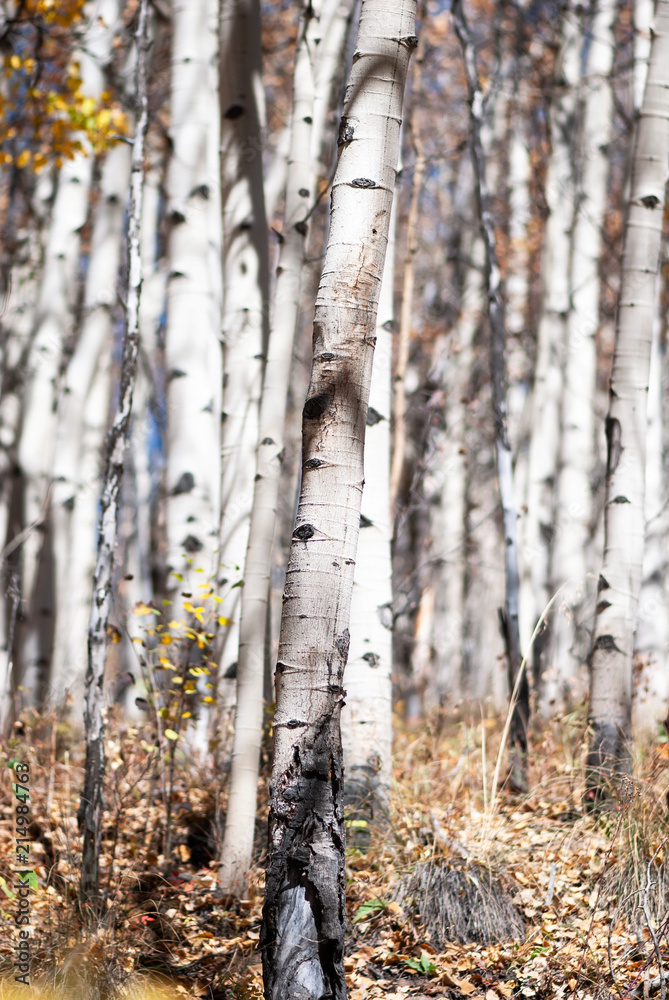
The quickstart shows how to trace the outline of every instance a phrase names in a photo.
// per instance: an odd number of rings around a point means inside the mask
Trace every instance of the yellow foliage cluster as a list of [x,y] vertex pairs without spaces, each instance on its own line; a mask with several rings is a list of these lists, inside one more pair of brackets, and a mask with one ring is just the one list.
[[99,101],[83,93],[79,67],[73,56],[73,29],[81,26],[84,0],[27,0],[20,8],[15,29],[11,35],[12,49],[0,62],[0,164],[13,164],[18,168],[38,171],[52,163],[59,167],[65,159],[71,159],[81,150],[99,153],[127,133],[127,119],[118,102],[114,101],[110,92],[103,93]]

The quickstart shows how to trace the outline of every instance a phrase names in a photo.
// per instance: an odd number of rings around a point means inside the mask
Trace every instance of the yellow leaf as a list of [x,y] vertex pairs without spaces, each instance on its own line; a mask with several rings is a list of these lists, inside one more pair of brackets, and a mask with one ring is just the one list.
[[164,634],[166,635],[162,636],[160,642],[164,645],[170,645],[172,642],[172,636],[168,634]]
[[166,738],[173,741],[178,739],[178,735],[173,729],[167,729],[163,732]]
[[138,602],[135,606],[133,610],[134,615],[143,616],[151,614],[158,614],[157,610],[153,608],[142,602]]
[[213,704],[215,703],[215,699],[210,696],[206,696],[202,699],[205,703],[209,704]]
[[230,619],[224,616],[219,616],[217,620],[219,625],[224,626],[228,626],[233,624],[233,620]]
[[217,603],[221,604],[223,600],[220,596],[216,595],[212,595],[212,600],[213,600]]
[[20,168],[25,167],[29,162],[31,157],[30,150],[24,149],[19,155],[16,159],[16,166]]

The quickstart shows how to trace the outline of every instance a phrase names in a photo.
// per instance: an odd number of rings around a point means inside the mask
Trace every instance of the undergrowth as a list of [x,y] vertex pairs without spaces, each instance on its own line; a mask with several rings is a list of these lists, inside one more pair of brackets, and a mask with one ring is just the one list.
[[[583,811],[585,723],[582,711],[532,734],[529,794],[514,797],[502,785],[493,800],[491,777],[503,725],[496,719],[451,721],[444,713],[434,715],[419,731],[399,731],[395,744],[392,822],[364,848],[351,846],[346,854],[349,925],[346,965],[351,999],[416,996],[479,996],[483,998],[636,996],[659,987],[659,959],[668,966],[666,940],[669,905],[668,743],[647,748],[621,795],[597,815]],[[216,859],[226,807],[225,778],[209,759],[198,760],[185,744],[168,751],[175,770],[168,804],[155,726],[128,726],[112,716],[108,721],[108,773],[101,862],[104,913],[100,918],[79,905],[78,880],[81,847],[76,818],[82,775],[82,748],[65,725],[53,719],[25,716],[2,755],[0,855],[0,906],[7,930],[0,943],[0,1000],[28,996],[14,981],[17,937],[15,879],[15,799],[9,762],[20,760],[30,764],[30,867],[37,875],[30,908],[31,1000],[112,1000],[187,996],[219,1000],[261,996],[259,941],[270,747],[265,739],[256,844],[257,865],[247,899],[226,907],[216,898]],[[492,934],[472,910],[479,905],[476,886],[504,901]],[[460,906],[461,926],[453,922],[453,906]]]

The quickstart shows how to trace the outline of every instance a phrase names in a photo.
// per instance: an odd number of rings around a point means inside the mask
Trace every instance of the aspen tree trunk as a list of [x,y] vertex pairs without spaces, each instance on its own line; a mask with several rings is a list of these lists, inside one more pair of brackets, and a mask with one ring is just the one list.
[[633,691],[633,735],[650,738],[657,737],[658,724],[666,719],[669,708],[669,676],[667,670],[667,651],[669,647],[669,636],[666,539],[668,534],[667,502],[664,473],[662,392],[663,352],[661,345],[662,325],[659,313],[661,300],[658,294],[653,329],[649,379],[645,511],[645,544],[636,643],[635,681]]
[[[397,359],[393,384],[393,439],[389,486],[391,510],[394,515],[404,466],[406,443],[406,397],[405,380],[409,360],[415,277],[414,261],[418,246],[417,232],[420,201],[426,167],[426,159],[417,131],[418,127],[412,114],[411,135],[415,158],[410,202],[407,223],[406,250],[403,265],[403,282],[397,348]],[[421,84],[421,57],[414,61],[412,107],[416,106],[419,99]]]
[[659,271],[665,186],[669,164],[669,1],[657,0],[647,80],[634,143],[630,204],[626,227],[609,408],[606,423],[607,451],[607,476],[604,521],[605,536],[603,565],[599,579],[591,662],[590,722],[592,733],[587,764],[587,799],[593,801],[606,796],[609,782],[630,769],[632,663],[644,549],[644,508],[648,387],[656,280]]
[[[496,437],[497,473],[504,525],[506,591],[503,624],[508,663],[510,694],[514,689],[521,663],[519,628],[519,585],[517,531],[517,516],[515,504],[511,448],[508,437],[506,412],[505,331],[504,305],[495,236],[481,135],[483,112],[483,97],[477,70],[475,49],[464,14],[461,0],[456,0],[453,9],[456,30],[463,48],[470,98],[471,145],[475,174],[481,233],[485,249],[493,397],[493,409]],[[510,764],[512,784],[520,789],[527,788],[527,729],[529,721],[529,685],[526,670],[519,681],[516,704],[512,708]]]
[[239,653],[237,669],[237,696],[229,798],[219,872],[220,890],[224,896],[244,894],[252,861],[263,714],[263,690],[265,659],[265,638],[270,587],[270,576],[284,442],[284,429],[294,337],[299,317],[301,281],[309,214],[313,202],[315,182],[311,145],[314,98],[314,73],[319,54],[319,3],[304,6],[295,55],[291,140],[288,158],[284,221],[276,279],[273,321],[263,387],[254,492],[241,602]]
[[135,84],[134,90],[137,107],[135,136],[132,150],[128,228],[128,286],[118,409],[108,435],[106,463],[103,480],[98,540],[89,628],[84,717],[86,745],[86,762],[78,818],[83,834],[81,893],[83,899],[97,905],[104,793],[105,759],[103,706],[103,686],[106,660],[107,628],[112,598],[112,574],[118,525],[119,501],[130,421],[139,342],[139,308],[142,282],[141,229],[145,141],[148,124],[147,72],[148,52],[147,22],[148,16],[148,0],[140,0],[137,16]]
[[269,821],[269,850],[261,942],[266,998],[276,1000],[297,996],[343,1000],[346,994],[343,964],[345,827],[342,797],[343,772],[340,727],[344,671],[348,656],[351,595],[360,522],[364,440],[373,357],[377,307],[388,235],[398,155],[403,94],[410,53],[415,47],[415,4],[410,0],[363,0],[357,43],[338,139],[340,150],[333,186],[329,240],[315,309],[312,376],[303,412],[303,477],[286,581],[276,677],[275,743]]
[[393,205],[376,322],[376,341],[365,436],[364,489],[362,499],[360,529],[352,593],[349,657],[345,672],[346,697],[341,718],[347,819],[368,824],[360,829],[363,843],[367,841],[372,827],[380,828],[389,820],[392,746],[392,606],[391,517],[389,498],[391,387],[396,209]]
[[174,616],[181,616],[181,592],[197,601],[204,592],[197,587],[215,584],[218,555],[221,481],[220,444],[222,374],[221,309],[218,286],[210,267],[210,245],[221,247],[221,227],[217,157],[212,171],[212,151],[219,150],[219,110],[216,92],[211,91],[211,68],[217,56],[217,22],[211,18],[211,0],[181,0],[173,4],[170,135],[172,148],[167,180],[169,235],[169,270],[165,343],[168,419],[166,474],[167,495],[165,504],[167,544],[168,591],[175,596]]
[[432,534],[434,541],[431,555],[434,562],[435,620],[437,624],[432,639],[433,657],[431,674],[426,693],[426,707],[443,704],[448,696],[457,699],[462,695],[463,677],[463,647],[465,635],[467,480],[466,428],[470,378],[473,365],[473,342],[484,308],[484,247],[478,235],[473,242],[470,253],[472,263],[466,274],[459,318],[454,328],[448,356],[443,363],[448,370],[444,375],[446,394],[443,432],[439,435],[434,463],[435,493],[439,498],[432,517]]
[[[18,459],[25,481],[24,519],[27,525],[42,517],[45,528],[29,533],[23,547],[22,591],[27,607],[28,624],[24,641],[22,686],[32,690],[31,703],[36,704],[47,679],[47,666],[51,651],[55,594],[52,580],[48,578],[49,547],[53,529],[48,517],[51,499],[56,422],[53,415],[58,406],[59,372],[63,347],[71,334],[79,282],[80,232],[87,218],[94,160],[90,150],[85,150],[64,163],[60,171],[45,256],[34,331],[29,358]],[[117,0],[106,0],[86,10],[91,19],[79,54],[83,91],[98,100],[105,86],[105,68],[109,62],[119,10]],[[35,594],[41,562],[40,586],[43,594],[38,614]]]
[[555,616],[552,667],[544,694],[555,713],[585,696],[586,684],[584,672],[588,651],[584,637],[584,611],[593,595],[587,578],[593,510],[591,482],[594,464],[596,357],[596,336],[599,324],[601,236],[606,208],[609,165],[608,144],[611,130],[612,96],[610,77],[615,42],[614,29],[617,7],[612,0],[600,1],[583,43],[587,50],[587,71],[579,110],[581,142],[576,145],[577,175],[570,284],[571,304],[566,327],[564,380],[562,406],[560,459],[558,465],[552,571],[556,586],[566,584],[563,594],[563,609]]
[[[566,335],[566,322],[570,307],[571,239],[574,209],[573,144],[573,125],[579,69],[579,48],[580,34],[575,13],[570,6],[562,18],[562,45],[555,72],[555,92],[550,112],[551,150],[546,179],[546,199],[548,212],[542,261],[543,305],[538,327],[528,465],[526,504],[522,545],[524,573],[521,583],[521,606],[528,609],[523,616],[532,631],[552,596],[551,558],[554,510],[554,487],[560,447],[560,405],[563,389],[563,346]],[[538,709],[543,714],[552,715],[550,674],[542,678],[542,649],[548,645],[544,635],[537,638],[532,654]]]
[[219,580],[223,599],[222,614],[234,623],[223,630],[221,664],[222,677],[234,678],[238,655],[240,587],[249,534],[249,524],[254,492],[255,457],[258,440],[259,410],[264,365],[268,343],[269,318],[268,309],[269,279],[268,235],[264,201],[262,158],[264,119],[264,99],[261,74],[260,0],[223,0],[221,10],[220,66],[221,70],[221,162],[222,172],[224,308],[223,315],[224,375],[222,439],[222,517]]
[[67,692],[76,706],[81,705],[86,667],[86,622],[90,610],[92,579],[95,557],[91,542],[95,537],[100,486],[99,474],[105,435],[108,425],[112,336],[112,312],[116,304],[119,257],[130,167],[130,151],[126,143],[120,143],[109,151],[103,164],[99,195],[94,211],[93,229],[84,296],[84,316],[80,336],[65,375],[58,415],[53,465],[54,479],[51,501],[54,536],[56,607],[55,638],[50,677],[50,702],[60,707]]

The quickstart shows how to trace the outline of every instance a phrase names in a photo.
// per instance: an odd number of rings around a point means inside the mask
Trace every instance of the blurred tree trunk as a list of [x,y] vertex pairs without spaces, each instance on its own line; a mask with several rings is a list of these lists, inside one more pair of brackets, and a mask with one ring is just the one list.
[[658,0],[654,21],[648,75],[634,143],[630,204],[625,229],[625,243],[616,330],[616,343],[610,385],[610,405],[606,421],[607,467],[604,558],[599,580],[591,660],[590,724],[592,733],[587,764],[586,799],[592,802],[606,796],[612,779],[631,770],[631,695],[634,637],[636,629],[644,547],[644,516],[648,386],[656,283],[660,265],[665,184],[669,162],[669,0]]
[[139,310],[142,280],[141,234],[145,141],[149,118],[147,89],[148,53],[148,0],[141,0],[137,12],[135,79],[134,84],[137,117],[132,152],[127,238],[128,254],[128,280],[118,408],[109,432],[100,506],[99,529],[88,634],[88,653],[84,713],[86,752],[84,779],[78,814],[83,840],[80,890],[82,899],[98,906],[99,859],[101,847],[105,765],[103,693],[109,618],[112,601],[112,578],[118,527],[119,503],[130,421],[139,345]]
[[268,234],[263,187],[262,155],[265,123],[265,107],[261,71],[261,25],[259,0],[223,0],[221,7],[220,65],[221,87],[221,198],[223,214],[223,319],[224,377],[222,437],[222,511],[219,582],[222,599],[221,613],[234,623],[222,631],[221,678],[219,693],[224,705],[224,727],[230,723],[239,641],[240,588],[249,534],[250,516],[253,499],[262,383],[269,336],[269,265]]
[[[64,163],[60,171],[44,261],[34,330],[30,348],[18,458],[24,481],[24,525],[42,520],[41,526],[28,534],[22,548],[22,589],[26,621],[21,644],[21,681],[27,703],[38,705],[45,697],[51,659],[57,596],[53,574],[52,552],[54,527],[51,517],[54,449],[56,440],[56,414],[62,387],[60,373],[64,349],[72,337],[75,312],[79,294],[81,233],[87,218],[95,161],[90,148],[86,148]],[[118,0],[105,0],[90,21],[78,55],[84,91],[98,100],[105,87],[105,71],[112,55],[112,45],[119,15]]]
[[300,313],[301,276],[316,178],[311,139],[315,96],[314,74],[321,50],[320,2],[303,7],[295,56],[290,150],[288,155],[283,232],[281,238],[274,301],[274,312],[262,393],[254,491],[241,600],[235,722],[227,813],[219,867],[219,887],[222,895],[243,895],[246,891],[254,841],[258,774],[263,716],[263,689],[270,576],[281,470],[285,448],[284,435],[288,387],[294,339]]
[[552,664],[543,693],[552,713],[564,711],[570,704],[581,702],[586,692],[585,670],[589,643],[584,618],[587,609],[591,614],[594,592],[587,575],[590,557],[593,512],[592,485],[594,468],[595,392],[597,369],[596,337],[600,323],[600,263],[602,255],[602,233],[606,209],[613,96],[610,79],[615,43],[614,33],[617,5],[611,0],[599,3],[584,33],[582,62],[586,65],[577,115],[576,174],[570,286],[570,303],[564,339],[564,380],[561,409],[561,437],[556,486],[552,564],[554,586],[566,584],[561,596],[561,609],[554,617]]
[[109,151],[103,163],[99,194],[94,209],[90,253],[84,293],[84,315],[79,339],[66,371],[58,413],[53,465],[54,481],[51,501],[54,542],[56,622],[49,699],[52,706],[61,707],[67,692],[78,712],[82,701],[86,666],[86,630],[90,607],[95,554],[92,544],[97,527],[101,464],[110,408],[112,336],[122,232],[130,170],[130,150],[123,142]]
[[267,1000],[283,1000],[296,994],[342,1000],[346,994],[343,964],[345,826],[342,797],[343,772],[340,727],[344,673],[350,642],[350,609],[360,519],[364,441],[375,339],[376,315],[389,229],[399,145],[403,94],[410,53],[416,47],[414,2],[363,0],[357,43],[338,140],[341,151],[333,184],[330,233],[315,310],[312,377],[303,411],[303,477],[286,581],[276,680],[275,748],[271,790],[267,879],[261,944]]
[[174,602],[173,617],[180,618],[183,596],[198,600],[204,593],[198,586],[215,586],[218,556],[221,476],[220,453],[222,371],[220,250],[222,241],[218,159],[220,114],[217,91],[212,88],[212,69],[216,64],[218,45],[217,5],[210,0],[181,0],[173,4],[170,131],[171,151],[167,180],[169,239],[165,361],[167,374],[166,519],[168,577],[166,587]]
[[[521,582],[521,604],[532,631],[552,596],[551,564],[555,485],[560,445],[560,406],[563,390],[563,348],[570,305],[570,270],[574,199],[574,147],[573,124],[579,68],[579,27],[575,12],[570,7],[562,17],[561,34],[562,45],[554,74],[554,91],[550,111],[551,148],[545,187],[548,216],[545,230],[542,265],[543,301],[538,330],[532,401],[526,500],[527,514],[523,524],[522,545],[524,573]],[[532,653],[533,673],[537,694],[537,708],[543,714],[551,715],[549,682],[542,678],[544,663],[541,650],[548,645],[545,633],[536,639]]]
[[509,690],[512,701],[510,739],[511,783],[518,789],[527,788],[527,729],[529,722],[529,686],[525,669],[520,677],[521,657],[519,627],[519,589],[517,523],[511,449],[507,427],[505,346],[506,334],[504,301],[501,283],[501,276],[481,132],[484,104],[476,62],[475,47],[465,18],[461,0],[457,0],[453,7],[455,25],[463,50],[470,97],[471,148],[475,174],[475,188],[479,210],[481,234],[485,250],[485,276],[487,289],[494,419],[496,438],[497,475],[503,515],[505,559],[505,603],[500,615],[508,662]]

